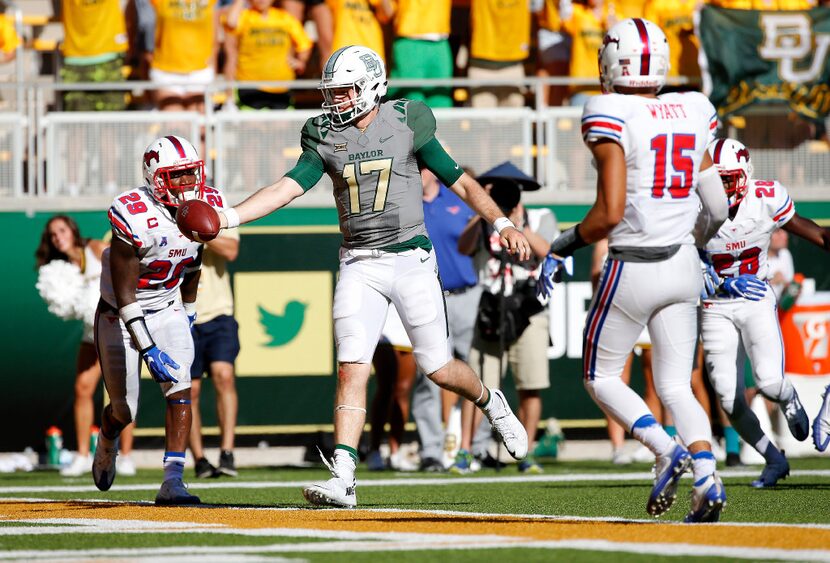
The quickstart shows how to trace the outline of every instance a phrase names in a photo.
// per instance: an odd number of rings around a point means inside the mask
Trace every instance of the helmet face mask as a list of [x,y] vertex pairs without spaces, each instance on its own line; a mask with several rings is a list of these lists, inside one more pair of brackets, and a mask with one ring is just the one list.
[[[369,48],[358,46],[348,46],[340,49],[333,53],[326,63],[319,88],[324,98],[322,108],[330,117],[333,124],[337,126],[345,126],[368,113],[379,104],[387,89],[385,65],[379,55]],[[348,91],[348,97],[343,96]]]
[[150,144],[145,151],[143,159],[144,180],[155,200],[167,206],[177,207],[185,201],[192,199],[202,199],[205,185],[205,166],[192,144],[184,138],[171,135],[157,139]]
[[628,88],[657,91],[664,86],[669,68],[669,47],[664,32],[656,24],[642,18],[630,18],[621,21],[612,27],[605,35],[602,46],[599,50],[598,57],[601,84],[604,92],[615,92],[619,88]]
[[723,183],[730,207],[737,206],[746,195],[748,183],[752,175],[753,169],[749,152],[745,145],[734,139],[722,138],[714,141],[708,148],[710,155]]

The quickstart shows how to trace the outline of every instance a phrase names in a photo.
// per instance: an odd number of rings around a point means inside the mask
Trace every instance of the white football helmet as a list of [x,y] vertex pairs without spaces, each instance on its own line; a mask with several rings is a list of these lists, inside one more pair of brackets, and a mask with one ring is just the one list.
[[748,182],[752,176],[753,168],[747,147],[738,141],[730,138],[721,138],[716,140],[709,145],[708,149],[716,169],[721,177],[728,199],[730,207],[737,205],[745,197]]
[[614,92],[616,87],[645,88],[658,90],[664,86],[669,68],[669,46],[665,35],[659,26],[648,20],[641,18],[630,18],[621,21],[612,27],[605,35],[598,54],[601,83],[605,92]]
[[[384,62],[376,52],[366,47],[353,45],[339,49],[330,56],[324,68],[319,88],[324,98],[322,109],[328,114],[335,125],[345,125],[371,111],[380,101],[387,91],[387,80]],[[354,88],[354,98],[335,102],[335,89]]]
[[[205,182],[205,169],[204,162],[199,156],[193,145],[186,139],[173,135],[169,135],[155,140],[145,149],[142,166],[144,179],[154,198],[161,203],[173,207],[177,207],[187,199],[202,199]],[[195,182],[174,184],[172,179],[184,176],[188,172],[192,172],[195,176]]]

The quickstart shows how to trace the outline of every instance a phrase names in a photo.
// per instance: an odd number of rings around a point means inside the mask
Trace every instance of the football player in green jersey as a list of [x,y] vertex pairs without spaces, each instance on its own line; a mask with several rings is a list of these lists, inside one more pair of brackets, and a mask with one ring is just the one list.
[[334,417],[336,447],[332,461],[323,460],[332,472],[331,480],[304,488],[305,497],[311,504],[356,507],[355,470],[358,443],[365,422],[367,390],[371,361],[390,303],[395,306],[411,340],[417,364],[434,382],[474,402],[485,412],[513,458],[523,459],[527,452],[527,434],[500,391],[489,391],[465,363],[453,359],[436,259],[424,225],[420,168],[427,167],[497,230],[503,246],[523,260],[530,256],[530,245],[477,182],[460,168],[435,138],[436,122],[431,110],[421,102],[402,99],[382,102],[387,83],[384,62],[373,50],[360,46],[347,46],[333,53],[325,65],[320,88],[324,98],[324,113],[305,122],[301,138],[302,152],[296,166],[277,182],[256,192],[241,204],[219,215],[223,229],[255,220],[283,207],[314,186],[326,172],[331,177],[344,241],[340,254],[340,274],[335,293],[333,311],[338,367]]

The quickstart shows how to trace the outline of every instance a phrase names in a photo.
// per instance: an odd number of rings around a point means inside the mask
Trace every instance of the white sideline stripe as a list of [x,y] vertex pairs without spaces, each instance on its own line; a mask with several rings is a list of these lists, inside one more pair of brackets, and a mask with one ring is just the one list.
[[[83,556],[88,559],[95,558],[184,556],[231,554],[362,552],[465,550],[505,549],[509,548],[572,549],[591,551],[622,552],[668,556],[708,556],[755,560],[780,560],[827,561],[830,556],[830,550],[791,550],[772,548],[727,547],[687,544],[663,544],[624,542],[617,543],[605,540],[555,540],[529,541],[525,538],[510,537],[484,542],[476,541],[413,543],[394,541],[344,541],[256,546],[205,547],[195,546],[153,548],[124,548],[83,550]],[[78,557],[80,550],[21,550],[0,552],[0,560],[17,559],[23,560],[40,559],[53,559],[64,560]]]
[[[359,481],[359,488],[391,486],[397,487],[414,486],[445,486],[463,484],[526,483],[541,483],[595,481],[648,481],[654,478],[651,472],[627,473],[605,473],[488,477],[461,477],[369,479]],[[219,482],[215,483],[191,482],[189,487],[193,490],[275,488],[300,488],[309,484],[314,480],[303,481]],[[61,485],[59,486],[22,486],[0,487],[0,494],[56,492],[99,492],[95,485]],[[158,490],[159,484],[144,484],[122,485],[114,484],[111,491],[137,491]],[[830,469],[823,470],[800,470],[792,471],[790,477],[830,477]],[[733,470],[719,472],[721,478],[757,477],[758,471],[752,470]],[[684,475],[683,479],[690,479],[691,475]]]

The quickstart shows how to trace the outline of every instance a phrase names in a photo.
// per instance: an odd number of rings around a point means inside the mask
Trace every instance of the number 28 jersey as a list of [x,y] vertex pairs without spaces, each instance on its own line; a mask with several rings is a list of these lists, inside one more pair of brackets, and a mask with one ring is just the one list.
[[583,109],[582,134],[586,144],[609,138],[623,147],[626,165],[626,204],[623,219],[609,234],[609,247],[663,247],[681,244],[693,244],[692,230],[699,211],[700,201],[697,194],[698,173],[706,148],[713,138],[717,125],[716,111],[707,98],[699,92],[662,94],[654,98],[636,95],[608,94],[591,97]]
[[[147,187],[143,186],[123,193],[115,198],[108,212],[113,235],[135,248],[140,261],[138,279],[136,283],[136,298],[144,311],[163,309],[172,301],[181,301],[179,289],[186,274],[197,270],[201,267],[202,244],[190,240],[179,231],[174,216],[168,208],[152,197]],[[117,307],[110,265],[109,248],[104,253],[102,261],[101,292],[102,298],[113,307]],[[205,187],[205,200],[215,208],[222,209],[225,205],[224,197],[216,188]]]
[[734,218],[727,219],[713,238],[707,243],[705,250],[708,259],[721,277],[734,277],[744,274],[752,274],[762,280],[767,279],[769,268],[767,257],[771,236],[774,230],[786,224],[795,214],[795,207],[784,186],[776,181],[750,180],[747,184],[747,193],[739,205]]

